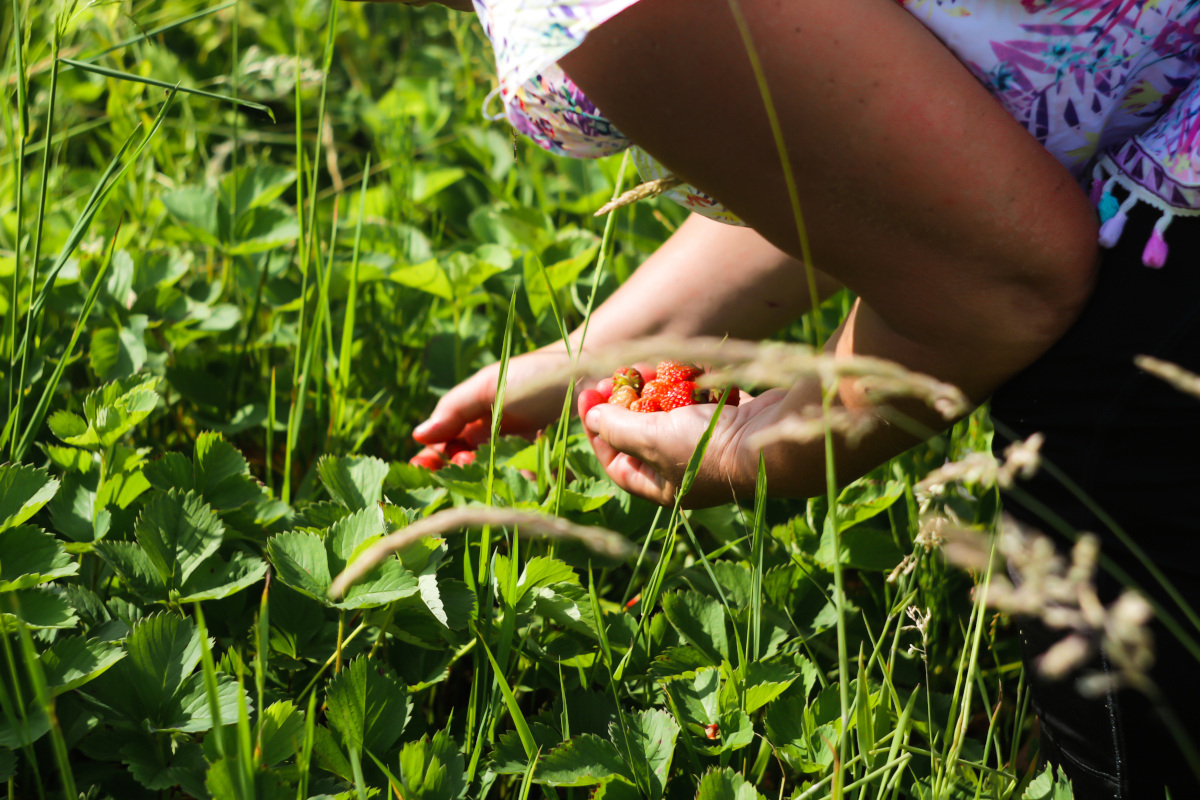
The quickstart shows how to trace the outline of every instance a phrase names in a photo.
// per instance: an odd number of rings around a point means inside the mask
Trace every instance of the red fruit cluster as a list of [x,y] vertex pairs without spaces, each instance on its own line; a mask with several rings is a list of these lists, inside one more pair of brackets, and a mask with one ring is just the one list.
[[[610,404],[620,405],[633,411],[646,413],[672,410],[689,405],[718,402],[723,390],[703,390],[696,387],[695,379],[704,374],[701,369],[691,364],[668,360],[660,362],[657,366],[653,380],[646,381],[641,373],[631,367],[622,367],[613,374],[614,389],[608,400]],[[739,396],[735,390],[726,405],[738,405]]]
[[473,463],[476,456],[475,448],[466,440],[459,438],[446,443],[442,448],[440,454],[437,450],[427,447],[408,461],[412,465],[435,471],[440,470],[448,464],[463,466]]

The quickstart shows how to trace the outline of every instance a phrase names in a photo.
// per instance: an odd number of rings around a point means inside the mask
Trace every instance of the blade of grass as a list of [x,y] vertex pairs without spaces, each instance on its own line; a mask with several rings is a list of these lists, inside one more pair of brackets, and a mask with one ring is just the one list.
[[[176,96],[174,92],[168,95],[152,127],[146,134],[123,166],[121,160],[132,143],[136,131],[130,135],[111,162],[92,194],[68,236],[62,250],[46,276],[43,287],[31,303],[25,333],[21,348],[23,365],[32,344],[31,321],[36,318],[39,329],[41,325],[41,311],[59,273],[84,237],[96,215],[104,205],[112,189],[139,157],[159,130],[167,112],[172,105]],[[27,428],[19,443],[14,440],[12,461],[19,462],[31,444],[37,429]],[[14,421],[20,414],[20,396],[14,414]]]
[[339,397],[335,419],[337,425],[343,424],[340,418],[345,400],[345,394],[350,378],[351,356],[356,317],[356,311],[362,232],[370,173],[371,155],[367,153],[360,193],[359,211],[356,226],[348,292],[338,362],[338,377]]
[[247,100],[241,100],[233,96],[215,93],[158,80],[77,60],[59,57],[59,62],[73,68],[111,78],[134,83],[138,83],[231,103],[237,106],[248,108],[263,112],[271,118],[272,122],[276,122],[272,109],[265,105]]
[[76,786],[65,740],[56,712],[55,702],[49,692],[41,659],[37,652],[27,625],[18,615],[14,615],[22,648],[23,658],[36,700],[49,722],[49,731],[54,759],[58,769],[64,796],[72,798],[79,796]]
[[[222,5],[210,7],[170,22],[135,36],[122,40],[99,52],[79,59],[82,63],[91,63],[111,53],[153,38],[161,34],[237,5],[238,0],[234,0]],[[236,23],[234,28],[236,32]]]

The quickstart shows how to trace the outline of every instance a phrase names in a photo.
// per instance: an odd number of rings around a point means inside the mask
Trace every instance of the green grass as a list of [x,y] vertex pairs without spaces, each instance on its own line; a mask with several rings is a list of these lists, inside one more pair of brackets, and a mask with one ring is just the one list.
[[[988,445],[990,428],[978,414],[946,440],[906,454],[852,487],[805,503],[768,500],[764,478],[752,507],[687,511],[620,496],[604,479],[575,423],[561,422],[534,444],[502,436],[495,424],[476,464],[429,473],[408,466],[412,430],[446,389],[478,368],[566,337],[684,219],[682,210],[651,200],[595,220],[590,213],[636,179],[626,159],[559,162],[482,117],[491,56],[475,25],[441,11],[310,0],[216,2],[152,0],[61,8],[17,0],[0,26],[0,81],[6,106],[0,151],[0,371],[6,413],[0,445],[13,465],[1,468],[0,557],[5,662],[0,680],[0,775],[12,797],[368,797],[582,797],[729,798],[743,779],[762,797],[1021,797],[1034,774],[1027,682],[1004,623],[970,602],[972,580],[914,542],[921,520],[912,486],[934,465]],[[483,529],[405,550],[367,578],[372,593],[334,605],[320,585],[372,539],[444,508],[493,505],[540,510],[621,532],[639,547],[637,560],[620,564],[572,543],[518,540],[516,530]],[[981,530],[995,524],[995,488],[964,485],[960,496],[935,502]],[[780,336],[818,342],[850,307],[842,295]],[[158,692],[139,692],[148,664],[170,678]],[[906,554],[916,565],[890,584],[885,578]],[[915,631],[908,608],[930,613]]]

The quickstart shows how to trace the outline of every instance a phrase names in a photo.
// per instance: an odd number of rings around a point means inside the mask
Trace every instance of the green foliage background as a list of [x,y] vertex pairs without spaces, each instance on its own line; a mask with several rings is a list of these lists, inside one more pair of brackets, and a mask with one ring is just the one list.
[[[634,175],[621,160],[557,161],[483,116],[492,77],[489,49],[473,19],[436,9],[305,0],[50,2],[4,0],[0,32],[3,127],[0,131],[0,449],[0,617],[5,652],[0,667],[0,775],[11,797],[525,797],[537,792],[561,798],[963,797],[1062,797],[1063,785],[1032,774],[1025,678],[1000,626],[970,604],[970,581],[915,544],[921,515],[911,487],[931,465],[988,444],[982,417],[844,490],[832,514],[825,500],[671,513],[621,495],[605,481],[582,439],[564,427],[534,442],[495,440],[473,465],[431,473],[409,466],[411,430],[444,390],[490,361],[553,341],[613,289],[684,219],[682,210],[652,201],[619,211],[607,241],[591,213]],[[642,553],[636,562],[612,563],[573,545],[519,542],[510,530],[468,531],[414,545],[383,564],[339,603],[326,596],[330,580],[372,541],[442,508],[479,505],[545,510],[624,533]],[[965,487],[947,500],[960,519],[987,527],[997,511],[992,488]],[[843,296],[824,306],[827,330],[848,307]],[[847,580],[840,596],[833,575],[839,550]],[[913,568],[893,582],[884,580],[907,555]],[[804,319],[782,338],[807,339]],[[918,628],[908,608],[932,615]]]

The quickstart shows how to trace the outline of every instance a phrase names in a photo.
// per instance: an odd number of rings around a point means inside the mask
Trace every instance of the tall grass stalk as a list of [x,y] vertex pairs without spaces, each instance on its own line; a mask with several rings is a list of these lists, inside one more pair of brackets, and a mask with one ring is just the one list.
[[[7,349],[9,386],[6,395],[6,411],[8,418],[12,418],[14,404],[22,389],[22,385],[13,381],[16,363],[17,324],[23,262],[22,257],[22,244],[24,225],[24,165],[29,134],[29,121],[26,68],[24,63],[23,34],[24,25],[19,0],[11,0],[17,105],[15,130],[9,129],[16,146],[14,191],[15,210],[14,264],[9,314],[10,324]],[[0,436],[0,449],[6,444]]]
[[[44,227],[49,186],[49,168],[53,150],[48,145],[43,153],[38,204],[33,243],[33,251],[29,267],[30,305],[26,312],[24,336],[20,350],[20,363],[16,373],[16,394],[11,416],[14,426],[19,425],[22,414],[25,380],[31,350],[34,346],[32,331],[36,316],[40,329],[40,314],[36,311],[33,290],[37,284],[39,262],[43,245]],[[54,116],[57,94],[63,24],[61,18],[55,22],[52,44],[52,57],[51,80],[47,103],[45,141],[50,142],[54,131]],[[17,442],[14,437],[11,442],[10,457],[15,462],[19,462],[22,454],[18,452]],[[14,293],[10,313],[17,317],[19,297]],[[21,237],[21,231],[17,230],[17,237]],[[10,436],[15,435],[15,426]],[[23,188],[18,186],[18,194]]]
[[[301,338],[296,351],[302,354],[305,337],[319,338],[321,326],[317,324],[306,327],[309,268],[316,246],[317,181],[322,145],[321,131],[325,120],[329,75],[332,63],[339,3],[331,1],[326,22],[326,41],[316,127],[317,133],[308,181],[307,210],[304,206],[306,196],[304,191],[306,158],[303,145],[302,88],[300,60],[301,46],[300,37],[303,26],[296,19],[296,83],[295,94],[297,181],[297,211],[299,227],[298,249],[301,273],[301,304],[298,330]],[[294,362],[292,395],[285,449],[285,465],[281,498],[286,503],[291,501],[292,460],[307,398],[307,380],[315,348],[310,347],[310,352]],[[318,299],[316,314],[324,307],[323,299]],[[330,246],[332,250],[336,234],[336,225]]]

